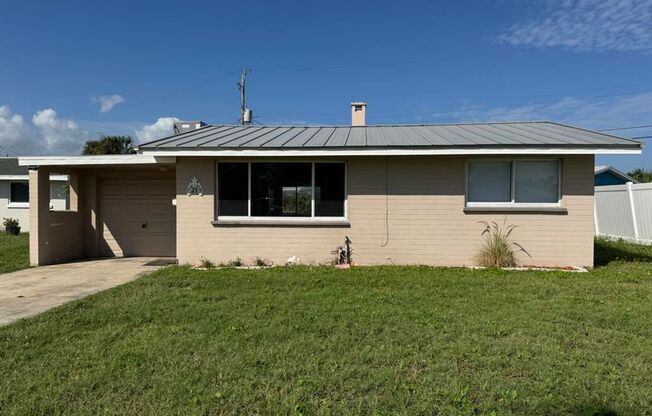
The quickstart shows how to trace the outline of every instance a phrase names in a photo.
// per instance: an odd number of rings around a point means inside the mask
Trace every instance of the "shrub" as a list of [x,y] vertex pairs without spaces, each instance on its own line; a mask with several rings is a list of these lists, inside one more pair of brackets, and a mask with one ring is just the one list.
[[530,256],[528,252],[519,244],[511,240],[510,235],[517,227],[516,225],[506,225],[506,218],[501,226],[495,222],[479,221],[485,227],[480,236],[485,236],[484,244],[479,255],[479,262],[481,266],[488,267],[512,267],[516,266],[516,260],[514,247]]
[[20,225],[18,220],[13,218],[3,218],[3,226],[6,232],[9,234],[17,235],[20,231]]
[[236,259],[232,260],[231,259],[228,263],[229,266],[234,267],[240,267],[244,265],[244,264],[241,258],[240,257],[236,257]]
[[264,259],[260,257],[256,257],[255,260],[255,265],[259,267],[265,267],[269,266],[269,263]]
[[208,259],[202,257],[200,261],[200,267],[207,268],[213,268],[215,267],[215,263]]
[[335,255],[334,263],[337,265],[341,265],[346,264],[351,265],[353,262],[352,254],[353,250],[351,247],[352,243],[348,236],[345,236],[345,244],[337,247],[331,253]]

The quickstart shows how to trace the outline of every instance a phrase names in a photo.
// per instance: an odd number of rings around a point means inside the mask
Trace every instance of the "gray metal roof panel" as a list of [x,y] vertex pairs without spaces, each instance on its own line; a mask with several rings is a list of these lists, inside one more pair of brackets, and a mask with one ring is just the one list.
[[433,147],[516,146],[602,146],[640,148],[642,143],[597,132],[550,122],[501,122],[499,123],[480,123],[425,125],[389,125],[356,127],[346,126],[232,126],[221,125],[210,126],[147,143],[140,145],[140,149],[190,149],[195,148],[208,149],[251,148],[280,149],[312,147],[340,148],[361,147],[377,148],[382,147]]
[[333,129],[334,131],[325,145],[331,147],[344,147],[347,141],[351,128],[349,127],[341,127]]
[[333,127],[323,127],[313,136],[306,142],[304,146],[309,147],[324,147],[327,142],[336,129]]
[[[297,148],[303,147],[319,130],[319,128],[313,127],[308,127],[300,133],[288,141],[283,144],[282,143],[282,147],[286,147]],[[266,145],[266,147],[279,147],[275,143],[271,142]]]
[[367,146],[366,133],[367,128],[359,127],[351,127],[350,129],[348,138],[346,144],[345,142],[345,147],[352,147]]

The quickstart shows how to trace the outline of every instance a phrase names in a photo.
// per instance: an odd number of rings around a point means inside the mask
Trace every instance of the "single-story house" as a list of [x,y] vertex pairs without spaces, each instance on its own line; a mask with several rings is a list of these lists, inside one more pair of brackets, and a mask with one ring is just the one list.
[[594,185],[599,186],[618,185],[625,184],[628,182],[637,183],[639,182],[633,178],[625,173],[617,169],[612,166],[608,165],[609,166],[595,166],[594,171],[594,178],[595,176]]
[[[250,264],[257,256],[281,265],[294,256],[304,263],[324,263],[333,257],[332,251],[348,236],[352,242],[354,262],[359,265],[384,264],[474,265],[482,242],[480,220],[518,225],[512,236],[530,254],[519,253],[520,264],[548,266],[592,266],[593,260],[594,210],[594,154],[641,154],[641,142],[551,122],[509,122],[433,125],[365,125],[365,104],[353,103],[351,126],[298,126],[210,125],[139,145],[135,156],[22,157],[19,164],[30,168],[31,264],[39,265],[87,257],[112,256],[175,256],[181,264],[197,264],[203,258],[220,263],[239,258]],[[48,209],[50,172],[70,175],[70,210],[62,211]]]
[[[25,166],[19,166],[17,158],[0,157],[0,223],[5,218],[12,218],[18,220],[21,228],[21,232],[28,232],[30,224],[29,219],[29,183],[28,168]],[[51,175],[49,204],[52,209],[60,210],[66,208],[67,198],[67,176],[63,175]]]

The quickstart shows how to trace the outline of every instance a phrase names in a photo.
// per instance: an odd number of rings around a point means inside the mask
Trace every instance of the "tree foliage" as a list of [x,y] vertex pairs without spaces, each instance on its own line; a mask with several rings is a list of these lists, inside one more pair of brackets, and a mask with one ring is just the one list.
[[652,170],[648,170],[640,168],[638,168],[628,172],[628,175],[637,181],[641,183],[643,183],[652,182]]
[[90,140],[85,143],[82,151],[82,155],[89,155],[126,154],[135,154],[133,139],[129,136],[105,136],[100,139],[94,140]]

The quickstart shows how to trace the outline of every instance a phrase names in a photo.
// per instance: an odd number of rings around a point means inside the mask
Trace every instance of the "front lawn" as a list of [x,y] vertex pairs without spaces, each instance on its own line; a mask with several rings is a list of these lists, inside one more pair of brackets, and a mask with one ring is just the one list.
[[25,233],[15,236],[9,235],[0,230],[0,273],[4,273],[23,269],[29,267],[29,255],[28,251],[29,241],[29,235]]
[[[181,267],[168,268],[131,283],[57,308],[47,313],[0,329],[0,414],[446,414],[538,414],[607,415],[652,414],[652,264],[630,260],[645,259],[645,254],[632,254],[629,262],[612,261],[623,253],[609,249],[611,243],[598,241],[605,266],[589,273],[480,271],[421,267],[386,267],[339,270],[331,268],[276,268],[261,270],[192,270]],[[628,245],[615,247],[628,251]]]

